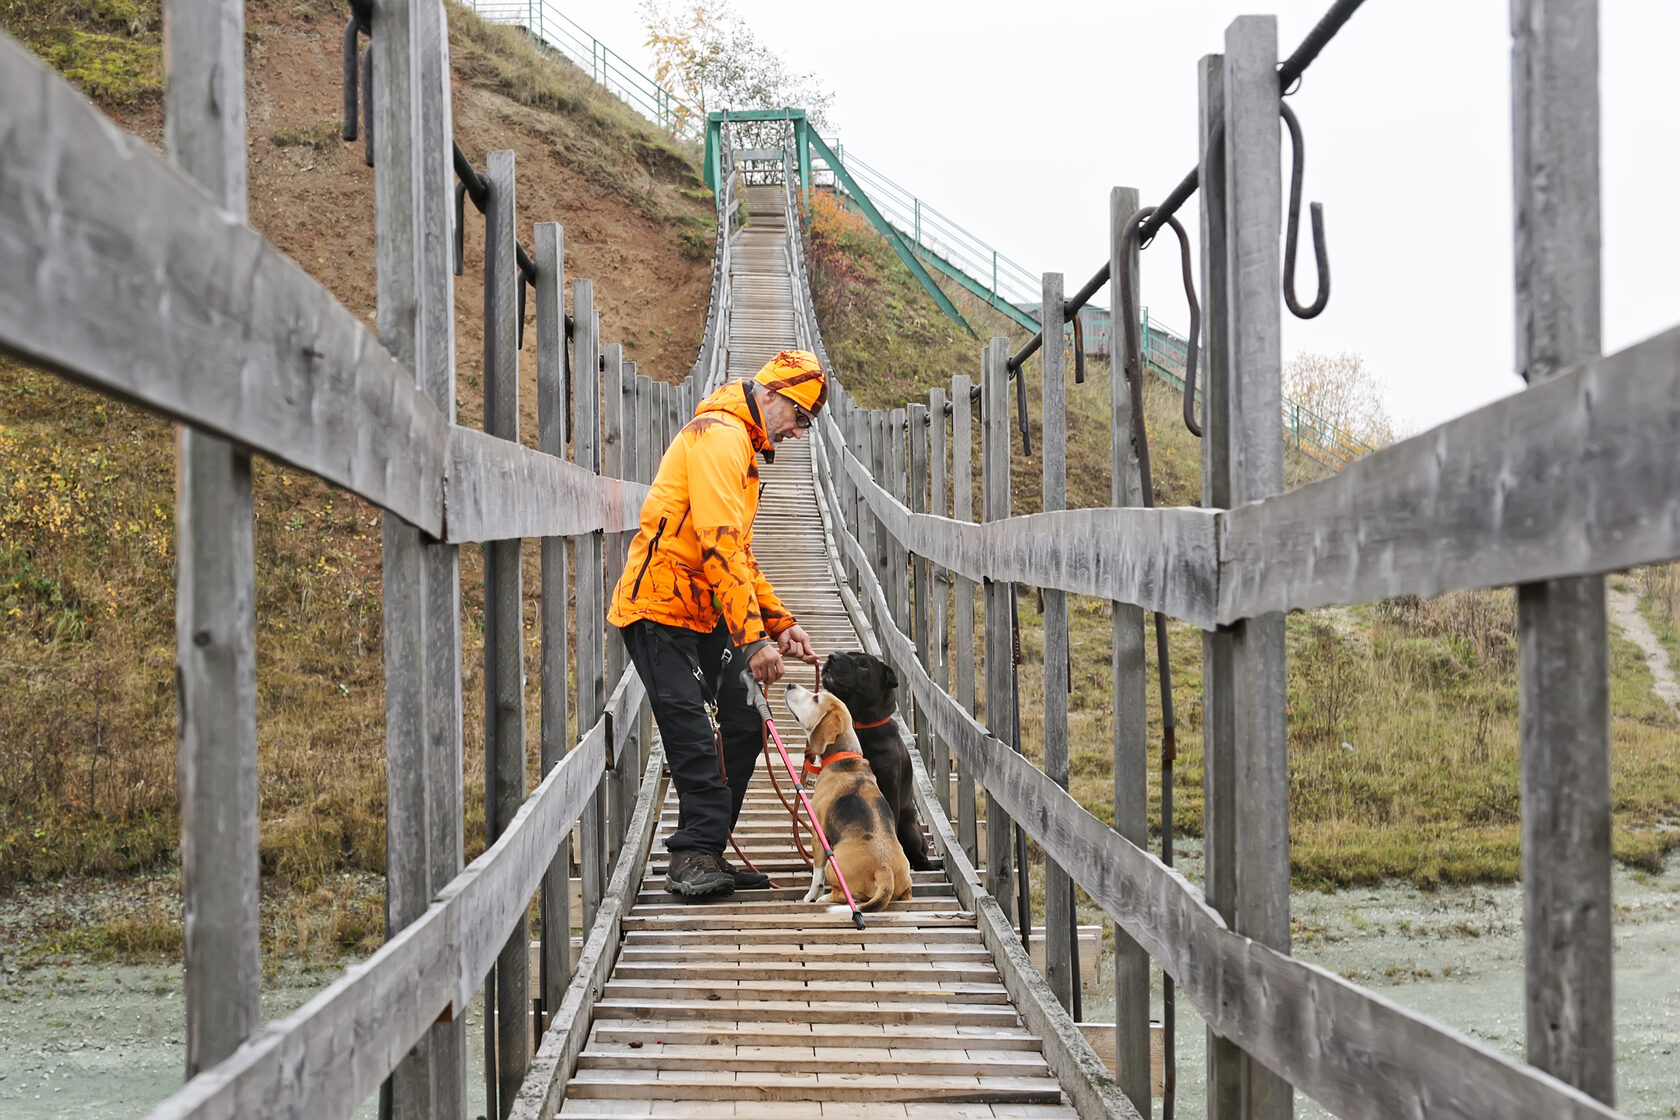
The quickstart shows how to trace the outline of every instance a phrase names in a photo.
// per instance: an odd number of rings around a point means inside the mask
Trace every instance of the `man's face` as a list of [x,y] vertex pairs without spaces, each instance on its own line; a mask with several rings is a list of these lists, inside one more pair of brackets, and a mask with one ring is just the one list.
[[788,398],[776,393],[766,393],[767,402],[761,410],[767,433],[772,443],[776,444],[787,438],[799,439],[810,425],[811,417],[801,408]]

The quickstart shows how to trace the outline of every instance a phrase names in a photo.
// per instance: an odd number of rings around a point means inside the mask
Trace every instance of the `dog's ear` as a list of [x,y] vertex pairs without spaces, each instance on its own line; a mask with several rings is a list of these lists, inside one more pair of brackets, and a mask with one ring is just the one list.
[[850,714],[843,705],[834,704],[828,706],[808,735],[808,740],[820,758],[827,751],[830,745],[843,739],[850,727]]
[[883,662],[881,666],[883,677],[883,687],[891,689],[899,687],[899,680],[893,668]]

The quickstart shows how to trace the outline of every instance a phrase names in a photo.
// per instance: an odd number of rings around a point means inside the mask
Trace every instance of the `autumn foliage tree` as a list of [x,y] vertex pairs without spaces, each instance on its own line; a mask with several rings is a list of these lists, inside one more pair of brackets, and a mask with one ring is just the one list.
[[[731,6],[729,0],[689,0],[685,7],[673,9],[669,0],[641,0],[640,13],[648,33],[645,44],[653,53],[656,80],[703,116],[715,111],[803,108],[814,127],[826,128],[825,114],[833,99],[814,76],[796,70],[764,43]],[[741,146],[779,146],[786,126],[775,124],[737,126],[736,143]]]
[[1386,446],[1397,439],[1396,426],[1383,401],[1379,381],[1359,353],[1351,351],[1329,354],[1301,351],[1285,363],[1283,371],[1283,392],[1286,397],[1329,423],[1333,428],[1374,448]]

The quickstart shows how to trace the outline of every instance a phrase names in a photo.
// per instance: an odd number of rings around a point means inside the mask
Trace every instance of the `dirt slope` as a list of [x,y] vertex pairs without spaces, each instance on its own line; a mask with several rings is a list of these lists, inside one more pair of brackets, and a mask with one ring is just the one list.
[[[0,701],[9,725],[0,746],[0,892],[10,883],[77,873],[116,874],[170,860],[177,840],[173,666],[173,442],[171,425],[0,357],[0,663]],[[713,202],[698,178],[698,152],[673,143],[567,63],[544,56],[527,38],[450,5],[455,137],[479,169],[491,149],[517,152],[517,226],[528,249],[535,220],[564,224],[567,276],[594,278],[604,337],[658,379],[680,380],[697,354],[709,292]],[[259,732],[263,861],[271,888],[317,892],[341,869],[377,871],[383,866],[384,756],[379,511],[297,472],[259,462],[254,477],[257,547]],[[376,290],[373,182],[360,145],[340,141],[342,7],[313,0],[254,0],[246,6],[250,222],[373,328]],[[163,148],[161,20],[158,0],[19,0],[0,8],[0,26],[72,77],[126,128]],[[458,419],[472,425],[482,417],[482,218],[467,205],[465,275],[456,281]],[[463,654],[468,785],[482,773],[478,549],[463,549]],[[536,435],[534,330],[521,353],[523,438]],[[329,935],[347,944],[378,931],[377,908]],[[481,816],[467,823],[469,849],[482,843]],[[534,570],[526,579],[528,612],[537,589]],[[482,798],[469,789],[466,805],[481,815]]]

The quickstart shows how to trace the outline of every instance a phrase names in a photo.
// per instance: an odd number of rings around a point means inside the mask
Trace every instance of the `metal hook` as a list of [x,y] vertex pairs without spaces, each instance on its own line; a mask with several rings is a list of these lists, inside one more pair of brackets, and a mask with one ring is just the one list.
[[1321,313],[1327,304],[1330,292],[1330,273],[1324,238],[1322,204],[1317,202],[1310,203],[1310,217],[1319,290],[1312,304],[1302,307],[1295,293],[1295,270],[1298,247],[1304,161],[1304,145],[1298,120],[1289,105],[1280,101],[1280,112],[1289,131],[1292,145],[1292,159],[1290,197],[1287,223],[1283,283],[1285,302],[1294,315],[1302,319],[1311,319]]
[[363,29],[359,19],[353,14],[347,21],[343,38],[343,119],[341,135],[344,142],[354,142],[358,136],[358,84],[359,78],[358,33]]
[[373,88],[374,46],[370,38],[370,42],[362,57],[363,119],[364,161],[366,166],[370,167],[374,166],[374,123]]
[[[1130,385],[1133,402],[1133,440],[1138,456],[1146,502],[1152,504],[1152,490],[1147,443],[1143,430],[1142,358],[1135,293],[1130,269],[1122,268],[1118,286],[1125,351],[1122,367]],[[1168,216],[1165,223],[1177,234],[1181,252],[1181,270],[1190,317],[1187,337],[1184,418],[1188,429],[1199,438],[1202,434],[1201,426],[1195,419],[1194,406],[1196,371],[1201,313],[1196,294],[1188,236],[1176,217]],[[1122,232],[1120,255],[1124,259],[1138,239],[1139,228],[1158,208],[1151,206],[1140,209],[1128,221]]]

